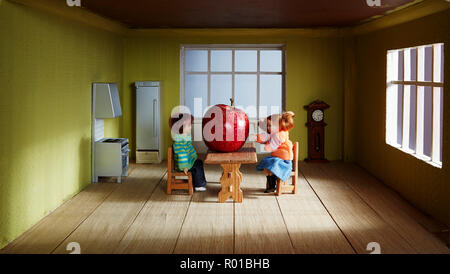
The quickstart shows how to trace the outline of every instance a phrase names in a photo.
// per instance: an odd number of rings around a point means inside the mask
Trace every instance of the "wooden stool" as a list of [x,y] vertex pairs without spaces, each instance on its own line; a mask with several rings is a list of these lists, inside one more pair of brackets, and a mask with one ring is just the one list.
[[[185,189],[189,191],[189,195],[193,195],[193,186],[192,173],[188,171],[187,175],[183,172],[179,172],[175,170],[173,151],[172,147],[168,147],[168,164],[167,187],[167,194],[170,195],[173,189]],[[179,176],[187,177],[187,179],[177,179],[174,177]]]
[[[297,192],[298,169],[298,142],[293,143],[293,167],[290,178],[291,178],[292,182],[292,184],[287,184],[288,180],[283,182],[281,179],[277,178],[277,184],[276,195],[279,196],[284,192],[291,192],[292,194],[296,194]],[[267,188],[268,187],[268,183],[267,182],[266,187]]]

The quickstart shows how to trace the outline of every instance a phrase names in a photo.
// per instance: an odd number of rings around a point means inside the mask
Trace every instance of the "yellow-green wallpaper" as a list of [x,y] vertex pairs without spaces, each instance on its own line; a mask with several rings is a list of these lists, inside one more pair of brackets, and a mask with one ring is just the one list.
[[[450,100],[449,89],[450,71],[447,64],[450,64],[450,8],[448,10],[406,23],[364,35],[356,37],[356,69],[357,88],[354,93],[356,97],[356,106],[354,130],[356,134],[356,161],[362,166],[400,193],[404,197],[418,207],[446,224],[450,225],[450,131]],[[444,88],[443,165],[442,169],[434,167],[385,143],[386,67],[386,50],[429,44],[438,42],[444,42],[445,51]]]
[[[135,90],[133,86],[135,81],[147,81],[158,80],[162,81],[163,87],[162,97],[163,103],[163,121],[167,121],[173,107],[179,104],[180,92],[180,45],[185,44],[286,44],[286,108],[296,113],[296,126],[291,132],[291,139],[300,142],[300,158],[304,159],[307,155],[307,143],[306,112],[302,107],[316,99],[322,99],[331,105],[331,109],[326,110],[325,119],[328,124],[325,132],[326,138],[325,143],[326,157],[331,160],[341,159],[342,151],[343,97],[343,39],[337,35],[333,37],[311,37],[318,34],[320,30],[307,34],[296,34],[294,30],[287,33],[280,30],[169,30],[165,31],[149,31],[137,32],[125,39],[124,58],[123,104],[124,108],[123,125],[123,135],[130,140],[133,155],[135,148]],[[163,128],[166,145],[171,143],[168,125],[164,123]]]
[[[5,1],[0,1],[0,174],[0,248],[18,236],[67,199],[73,196],[90,183],[91,127],[91,83],[97,81],[122,83],[122,38],[116,35],[29,8]],[[118,136],[120,132],[120,119],[106,121],[106,135]]]

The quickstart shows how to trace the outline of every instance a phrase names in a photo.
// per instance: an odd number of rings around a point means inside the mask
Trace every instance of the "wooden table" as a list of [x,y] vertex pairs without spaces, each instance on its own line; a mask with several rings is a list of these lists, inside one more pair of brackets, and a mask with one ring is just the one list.
[[242,174],[239,170],[241,164],[252,164],[257,162],[257,157],[255,145],[252,143],[246,143],[241,149],[235,152],[227,153],[214,152],[208,151],[205,162],[205,164],[219,164],[223,167],[223,172],[220,180],[222,188],[218,195],[219,202],[224,202],[231,197],[235,201],[240,203],[243,199],[242,191],[240,188],[240,184],[242,181]]

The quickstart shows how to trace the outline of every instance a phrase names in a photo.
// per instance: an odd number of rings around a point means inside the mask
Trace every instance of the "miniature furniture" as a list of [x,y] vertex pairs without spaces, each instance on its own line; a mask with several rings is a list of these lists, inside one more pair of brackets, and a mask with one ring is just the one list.
[[[188,171],[187,175],[183,172],[176,171],[175,168],[174,162],[173,151],[172,147],[168,147],[168,164],[167,187],[167,194],[170,195],[172,190],[175,189],[185,189],[189,191],[189,195],[193,195],[193,186],[192,173]],[[176,176],[181,177],[187,177],[187,179],[177,179]]]
[[325,140],[324,135],[325,126],[327,125],[324,121],[324,110],[329,108],[330,106],[324,102],[319,100],[317,100],[304,107],[308,112],[307,117],[307,121],[306,125],[308,128],[308,158],[304,160],[307,162],[320,163],[329,162],[325,157],[324,144]]
[[[298,169],[298,142],[293,143],[293,167],[290,178],[291,178],[292,183],[291,184],[287,184],[289,179],[288,180],[284,182],[277,178],[277,184],[276,195],[279,196],[283,193],[286,192],[291,192],[292,194],[296,194],[297,192]],[[268,187],[266,184],[266,188]]]
[[243,199],[242,191],[240,188],[240,184],[242,181],[242,174],[239,170],[241,164],[252,164],[257,163],[257,157],[255,145],[252,143],[246,143],[242,148],[235,152],[226,153],[214,152],[208,151],[205,161],[205,164],[219,164],[223,167],[223,172],[220,180],[222,188],[218,195],[218,202],[224,202],[231,197],[235,201],[241,203]]
[[136,163],[160,163],[161,161],[162,144],[161,121],[161,115],[160,111],[161,107],[161,86],[159,81],[145,81],[143,82],[135,82],[136,90]]

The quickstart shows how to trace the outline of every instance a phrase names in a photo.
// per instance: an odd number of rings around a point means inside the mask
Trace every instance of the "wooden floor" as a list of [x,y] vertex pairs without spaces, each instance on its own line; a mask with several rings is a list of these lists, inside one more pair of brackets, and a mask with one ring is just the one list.
[[265,179],[263,173],[255,171],[255,165],[242,166],[244,203],[217,203],[217,194],[220,188],[221,169],[216,166],[207,166],[208,190],[190,196],[179,190],[169,196],[165,194],[166,176],[166,165],[133,165],[130,175],[123,184],[109,183],[93,184],[54,211],[4,249],[0,253],[69,253],[66,246],[72,242],[80,243],[81,253],[225,253],[229,254],[280,253],[370,253],[366,246],[372,242],[379,243],[382,253],[450,253],[444,243],[420,225],[420,221],[427,218],[393,192],[357,166],[338,162],[326,164],[306,164],[301,161],[300,166],[298,195],[287,194],[279,197],[264,193]]

